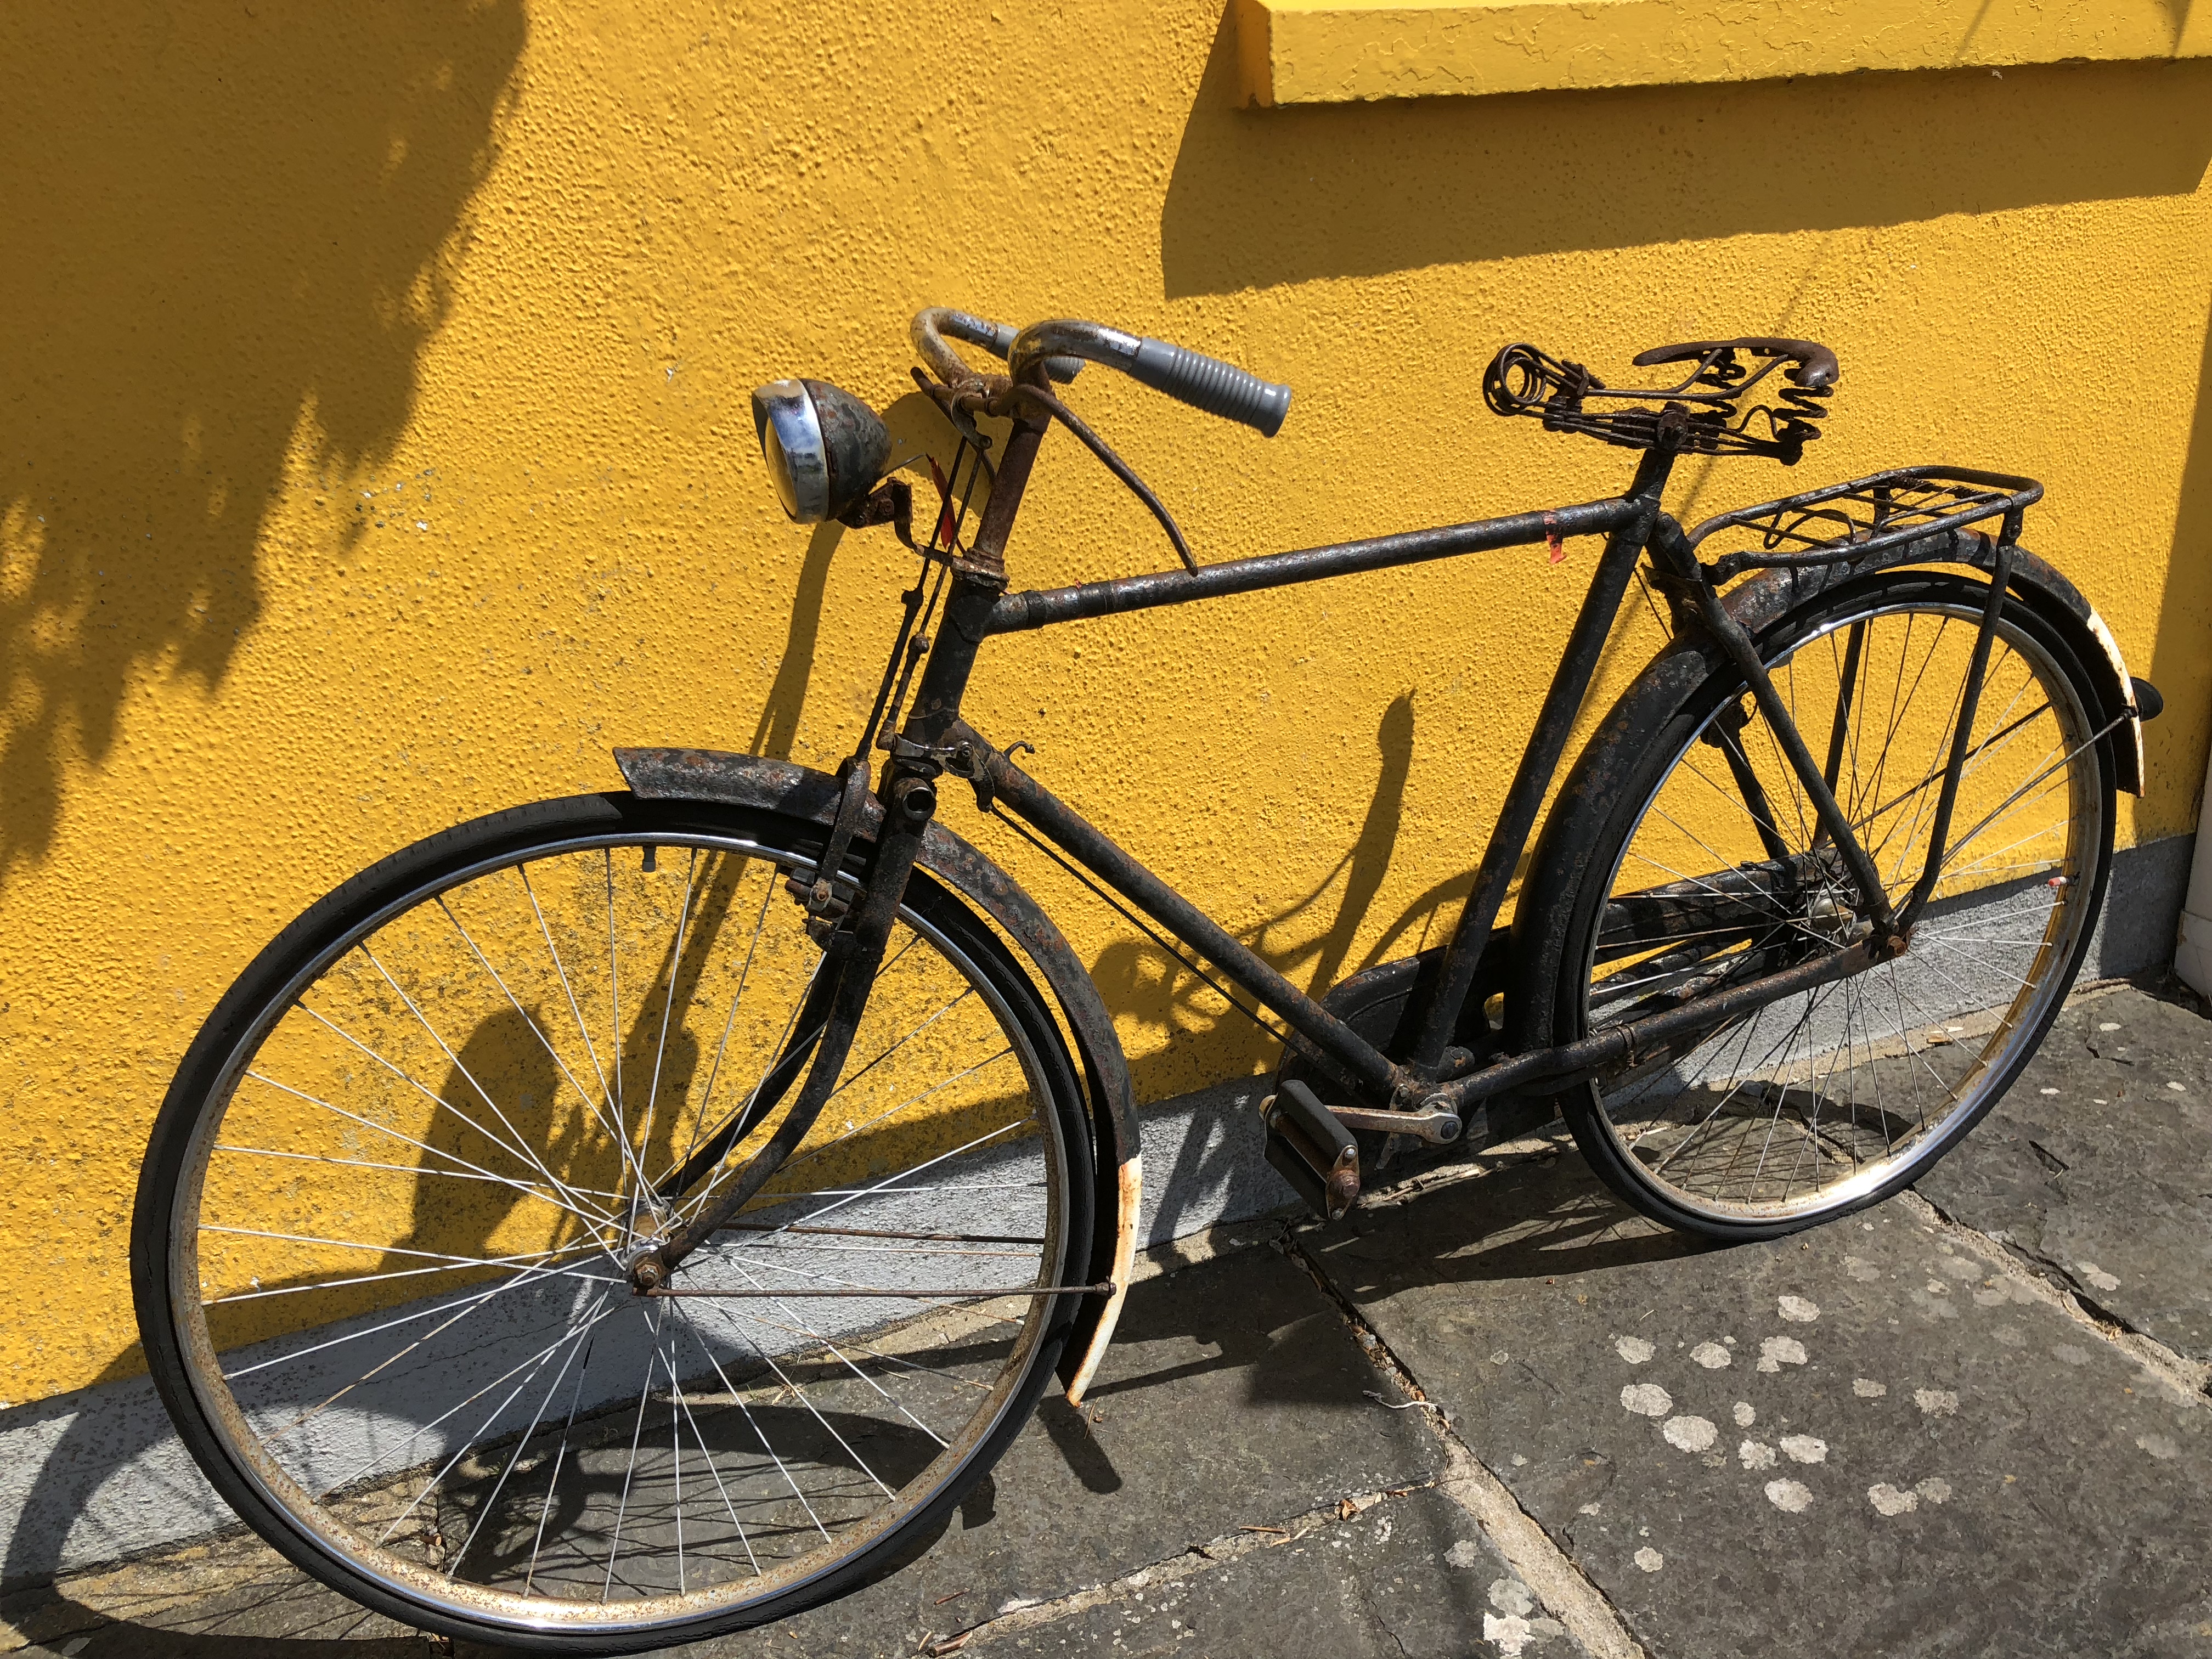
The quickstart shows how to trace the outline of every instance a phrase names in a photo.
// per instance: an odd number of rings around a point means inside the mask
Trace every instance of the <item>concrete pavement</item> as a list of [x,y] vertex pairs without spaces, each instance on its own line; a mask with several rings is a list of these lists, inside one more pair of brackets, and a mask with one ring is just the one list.
[[[1157,1252],[1087,1412],[1048,1407],[924,1555],[867,1591],[779,1626],[692,1647],[696,1659],[937,1653],[1459,1656],[2212,1655],[2212,1023],[2124,988],[2076,1000],[2012,1094],[1917,1194],[1793,1240],[1712,1251],[1653,1229],[1615,1204],[1560,1137],[1522,1141],[1413,1176],[1335,1227],[1271,1220],[1228,1225]],[[255,1542],[233,1539],[9,1596],[7,1645],[64,1655],[378,1656],[434,1650],[293,1575]]]

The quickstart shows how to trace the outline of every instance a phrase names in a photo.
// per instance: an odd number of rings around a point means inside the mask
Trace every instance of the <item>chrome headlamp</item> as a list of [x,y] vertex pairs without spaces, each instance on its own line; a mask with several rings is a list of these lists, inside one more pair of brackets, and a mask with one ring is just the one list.
[[879,417],[861,400],[833,386],[816,380],[794,379],[775,381],[753,392],[752,404],[757,434],[778,496],[787,514],[797,523],[813,524],[840,517],[860,502],[877,482],[890,447],[889,434]]

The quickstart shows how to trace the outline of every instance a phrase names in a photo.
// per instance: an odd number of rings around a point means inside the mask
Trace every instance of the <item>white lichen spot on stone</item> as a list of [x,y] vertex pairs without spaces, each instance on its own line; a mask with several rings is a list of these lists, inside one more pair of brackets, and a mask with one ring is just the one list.
[[1516,1578],[1504,1577],[1493,1580],[1488,1587],[1487,1597],[1491,1604],[1501,1613],[1525,1617],[1536,1610],[1534,1595],[1526,1585]]
[[1863,1377],[1853,1378],[1852,1389],[1855,1395],[1863,1399],[1882,1398],[1887,1393],[1886,1385],[1877,1381]]
[[2078,1265],[2083,1279],[2094,1288],[2107,1291],[2118,1289],[2121,1282],[2118,1278],[2091,1261],[2081,1261]]
[[1778,1460],[1776,1450],[1771,1447],[1756,1440],[1746,1439],[1740,1443],[1736,1455],[1743,1468],[1749,1471],[1776,1467]]
[[1954,1390],[1916,1389],[1914,1395],[1915,1403],[1923,1413],[1931,1416],[1952,1416],[1957,1414],[1958,1397]]
[[1652,1358],[1656,1352],[1655,1344],[1645,1339],[1632,1335],[1617,1337],[1614,1346],[1619,1356],[1629,1364],[1637,1364],[1645,1363]]
[[1665,1416],[1672,1411],[1673,1402],[1671,1397],[1663,1388],[1653,1383],[1639,1383],[1625,1386],[1620,1392],[1620,1402],[1624,1408],[1632,1413],[1655,1418]]
[[2166,1084],[2166,1087],[2170,1091],[2179,1093],[2186,1093],[2186,1085],[2178,1081],[2170,1081]]
[[1485,1640],[1492,1643],[1506,1659],[1520,1659],[1532,1633],[1529,1621],[1518,1615],[1499,1615],[1486,1612],[1483,1616],[1483,1633]]
[[2070,1344],[2060,1344],[2054,1346],[2053,1356],[2069,1366],[2079,1367],[2090,1364],[2093,1357],[2086,1349]]
[[2100,1023],[2098,1029],[2102,1032],[2108,1032],[2116,1031],[2121,1029],[2120,1024],[2117,1022],[2107,1021]]
[[1459,1569],[1470,1569],[1482,1563],[1482,1553],[1479,1545],[1472,1539],[1458,1540],[1446,1552],[1443,1558],[1448,1565]]
[[1764,1489],[1766,1498],[1778,1508],[1790,1513],[1800,1513],[1810,1506],[1813,1495],[1808,1488],[1796,1480],[1785,1479],[1767,1482]]
[[1808,1362],[1808,1353],[1802,1344],[1794,1338],[1773,1337],[1761,1340],[1760,1356],[1755,1369],[1762,1372],[1776,1372],[1784,1364],[1802,1364]]
[[1656,1573],[1664,1566],[1664,1558],[1661,1552],[1647,1546],[1638,1549],[1633,1558],[1636,1565],[1646,1573]]
[[1845,1255],[1844,1265],[1847,1276],[1857,1283],[1871,1283],[1879,1281],[1882,1275],[1880,1267],[1856,1255]]
[[1756,1411],[1748,1402],[1738,1401],[1733,1406],[1733,1415],[1735,1425],[1740,1427],[1750,1427],[1756,1420]]
[[1778,1298],[1778,1310],[1782,1318],[1791,1322],[1809,1323],[1817,1321],[1821,1314],[1817,1304],[1807,1298],[1794,1295],[1784,1295]]
[[1947,1481],[1939,1477],[1931,1477],[1918,1482],[1914,1491],[1920,1498],[1932,1504],[1942,1504],[1952,1496],[1952,1488]]
[[1977,1305],[1985,1307],[2002,1305],[2011,1299],[2009,1291],[2002,1286],[1990,1287],[1977,1287],[1972,1293],[1972,1299]]
[[2044,1087],[2038,1091],[2040,1095],[2045,1097],[2057,1097],[2060,1091],[2055,1087]]
[[2137,1437],[2136,1443],[2140,1449],[2156,1459],[2169,1460],[2179,1456],[2179,1447],[2172,1438],[2161,1434],[2148,1433]]
[[1869,1488],[1868,1498],[1878,1512],[1886,1516],[1892,1516],[1917,1510],[1918,1497],[1911,1491],[1900,1489],[1888,1483],[1879,1483]]
[[1779,1443],[1782,1452],[1794,1462],[1804,1464],[1825,1462],[1828,1449],[1826,1442],[1814,1436],[1799,1434],[1783,1437]]
[[1662,1434],[1668,1443],[1685,1451],[1702,1452],[1714,1444],[1718,1436],[1716,1425],[1702,1417],[1685,1415],[1670,1419],[1663,1426]]
[[1693,1362],[1706,1369],[1719,1369],[1728,1367],[1732,1362],[1732,1357],[1727,1347],[1718,1343],[1709,1341],[1700,1344],[1689,1353]]

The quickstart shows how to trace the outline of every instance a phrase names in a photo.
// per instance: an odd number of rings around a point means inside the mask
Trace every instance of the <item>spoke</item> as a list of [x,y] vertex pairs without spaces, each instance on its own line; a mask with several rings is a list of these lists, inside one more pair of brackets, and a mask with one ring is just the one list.
[[742,1339],[792,1395],[797,1399],[820,1425],[853,1460],[855,1466],[889,1498],[895,1500],[896,1494],[875,1474],[874,1470],[816,1407],[811,1396],[785,1372],[774,1356],[748,1335]]
[[[234,1381],[258,1371],[289,1363],[422,1319],[436,1317],[458,1308],[465,1310],[539,1279],[570,1276],[528,1267],[488,1290],[463,1292],[459,1302],[438,1302],[380,1323],[322,1341],[301,1349],[293,1350],[237,1370],[223,1372],[226,1381]],[[584,1282],[612,1283],[611,1279],[587,1279]]]
[[[935,1165],[975,1149],[1021,1127],[1021,1121],[1004,1126],[899,1174],[891,1176],[872,1186],[847,1191],[838,1197],[836,1201],[799,1218],[800,1222],[811,1223],[860,1199],[889,1191],[908,1191],[921,1193],[1021,1189],[1041,1186],[1042,1182],[984,1183],[959,1187],[894,1188],[891,1182],[919,1176]],[[786,1202],[796,1198],[830,1194],[792,1194],[763,1193],[759,1197]]]
[[[655,1368],[660,1357],[657,1347],[648,1349],[645,1377],[639,1400],[638,1413],[617,1515],[611,1538],[607,1572],[600,1599],[603,1605],[610,1599],[617,1566],[621,1531],[626,1515],[628,1500],[635,1476],[637,1453]],[[657,1339],[657,1328],[650,1332]],[[677,1386],[672,1375],[672,1387]]]
[[609,1127],[598,1103],[563,1060],[534,1017],[524,1007],[470,933],[451,909],[443,893],[434,901],[486,973],[527,1026],[564,1079],[575,1090],[602,1131]]
[[764,887],[763,902],[741,969],[739,985],[732,994],[723,1028],[695,1119],[690,1138],[682,1155],[671,1164],[671,1170],[684,1167],[696,1149],[738,1010],[744,992],[768,910],[775,893],[775,866],[772,866]]
[[641,1158],[631,1153],[622,1069],[623,1041],[620,1008],[618,962],[611,845],[602,848],[606,902],[609,948],[611,1055],[613,1069],[612,1105],[615,1115],[617,1140],[625,1150],[625,1164],[633,1184],[632,1205],[644,1187]]
[[583,1361],[579,1370],[568,1416],[563,1426],[533,1540],[530,1566],[526,1575],[523,1594],[527,1596],[531,1592],[540,1559],[545,1528],[565,1463],[568,1448],[580,1407],[584,1381],[588,1373],[596,1339],[587,1340],[582,1347]]
[[[788,1468],[761,1427],[742,1393],[732,1384],[687,1310],[678,1304],[675,1310],[679,1320],[714,1372],[766,1452],[825,1542],[831,1541],[831,1536]],[[747,1339],[747,1345],[758,1352],[758,1346]]]
[[198,1232],[252,1237],[441,1261],[463,1266],[495,1266],[520,1261],[540,1260],[584,1247],[579,1243],[538,1252],[499,1257],[476,1257],[390,1245],[203,1223],[198,1225]]
[[550,1188],[565,1194],[565,1186],[538,1158],[528,1149],[526,1140],[420,1009],[363,940],[356,947],[403,1001],[453,1066],[491,1110],[517,1144],[506,1148],[521,1162],[535,1169]]
[[[529,1384],[552,1354],[565,1344],[580,1341],[596,1325],[620,1310],[620,1306],[599,1313],[598,1309],[608,1297],[604,1291],[588,1322],[563,1334],[416,1430],[399,1444],[410,1447],[427,1433],[527,1368],[528,1374],[483,1421],[476,1433],[478,1437]],[[467,1455],[477,1438],[471,1435],[392,1522],[376,1540],[380,1547],[422,1502]],[[376,1454],[373,1453],[369,1461],[359,1466],[353,1474],[325,1490],[337,1492],[351,1486],[374,1464]]]
[[[421,1165],[405,1166],[369,1160],[332,1158],[325,1154],[302,1153],[228,1143],[218,1143],[213,1150],[222,1152],[326,1164],[336,1166],[361,1168],[416,1176],[435,1176],[511,1186],[514,1184],[495,1176],[463,1170],[434,1169]],[[566,1189],[586,1196],[604,1198],[616,1196],[602,1190],[571,1185]],[[538,1197],[545,1196],[541,1190],[531,1188]]]
[[[939,1447],[945,1449],[949,1443],[922,1422],[844,1354],[831,1338],[807,1326],[799,1315],[778,1297],[773,1304],[787,1317],[799,1322],[807,1334],[823,1345],[842,1364]],[[733,1263],[757,1288],[760,1280],[740,1262]]]
[[[478,1261],[459,1261],[434,1266],[238,1292],[208,1299],[202,1306],[211,1307],[277,1296],[325,1291],[337,1288],[457,1271],[482,1265],[491,1267],[542,1264],[584,1248],[579,1244],[547,1251]],[[540,1276],[574,1278],[586,1283],[627,1282],[604,1275],[585,1273],[572,1268],[543,1269]]]
[[902,1103],[789,1159],[783,1167],[786,1172],[881,1123],[937,1093],[974,1075],[1013,1052],[1011,1043],[981,1062],[938,1082]]
[[[664,995],[664,1012],[656,1048],[643,1131],[640,1138],[641,1158],[650,1146],[668,1032],[672,1016],[678,974],[680,968],[694,890],[699,851],[696,847],[690,849],[674,946],[670,956]],[[643,1203],[647,1188],[641,1181],[633,1204]],[[631,1218],[635,1226],[635,1207]]]
[[[516,867],[528,896],[581,1038],[585,1045],[600,1088],[600,1097],[613,1104],[616,1092],[610,1088],[607,1074],[599,1060],[585,1018],[531,883],[526,865],[519,863]],[[609,1124],[597,1100],[591,1100],[593,1118],[617,1147],[634,1179],[641,1179],[631,1149],[617,1127]]]
[[[441,1149],[278,1082],[259,1072],[249,1069],[246,1075],[333,1113],[443,1158],[570,1212],[586,1221],[611,1221],[611,1217],[567,1201],[573,1190],[547,1176],[553,1191],[524,1181],[498,1176],[455,1153]],[[477,1134],[522,1164],[545,1172],[534,1158],[501,1140],[460,1109],[302,1001],[295,1006],[436,1105],[442,1108]]]
[[548,1388],[530,1425],[515,1443],[515,1446],[490,1494],[484,1499],[460,1547],[447,1563],[443,1571],[449,1581],[453,1577],[485,1522],[493,1513],[501,1492],[535,1435],[570,1365],[583,1351],[583,1345],[574,1346]]
[[[678,1388],[674,1395],[682,1409],[684,1419],[689,1422],[703,1461],[729,1515],[754,1574],[759,1576],[761,1569],[749,1537],[720,1475],[712,1452],[700,1428],[686,1394]],[[673,1341],[672,1337],[670,1357],[666,1362],[672,1375],[674,1371],[673,1357]]]

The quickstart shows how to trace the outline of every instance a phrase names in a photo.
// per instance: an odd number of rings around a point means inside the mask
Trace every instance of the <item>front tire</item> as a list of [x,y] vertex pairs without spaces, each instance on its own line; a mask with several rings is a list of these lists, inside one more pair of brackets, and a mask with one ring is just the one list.
[[821,826],[766,811],[612,795],[543,803],[474,821],[395,854],[319,902],[269,946],[222,1000],[179,1067],[143,1167],[132,1231],[133,1292],[153,1376],[189,1450],[240,1516],[302,1570],[390,1616],[448,1636],[567,1654],[637,1652],[770,1620],[853,1589],[925,1538],[1019,1431],[1051,1374],[1079,1298],[1028,1290],[1079,1280],[1091,1249],[1090,1141],[1073,1066],[1045,1002],[988,927],[926,873],[914,875],[837,1091],[788,1163],[728,1230],[681,1263],[665,1297],[635,1294],[628,1263],[704,1205],[775,1126],[773,1111],[718,1160],[694,1156],[743,1105],[783,1047],[822,957],[782,884],[821,856]]
[[[1777,1237],[1876,1202],[1915,1180],[1956,1144],[2015,1079],[2058,1011],[2087,949],[2110,872],[2115,773],[2093,684],[2058,632],[2015,603],[1999,621],[1940,880],[1904,958],[1759,1009],[1605,1082],[1577,1085],[1561,1104],[1591,1166],[1631,1205],[1674,1229],[1730,1241]],[[1562,793],[1559,823],[1547,828],[1542,871],[1515,931],[1534,970],[1521,1013],[1530,1046],[1563,1042],[1838,948],[1865,930],[1864,908],[1738,672],[1723,659],[1683,649],[1665,655],[1623,697]],[[1817,763],[1832,754],[1837,798],[1875,859],[1892,904],[1901,904],[1921,874],[1959,701],[1988,588],[1949,573],[1909,569],[1848,583],[1779,620],[1758,641],[1762,659]]]

